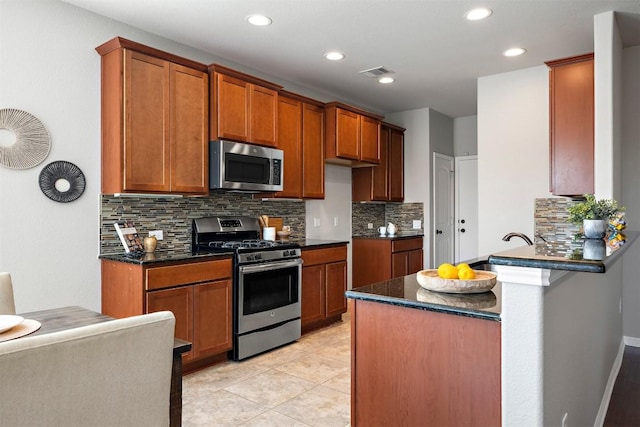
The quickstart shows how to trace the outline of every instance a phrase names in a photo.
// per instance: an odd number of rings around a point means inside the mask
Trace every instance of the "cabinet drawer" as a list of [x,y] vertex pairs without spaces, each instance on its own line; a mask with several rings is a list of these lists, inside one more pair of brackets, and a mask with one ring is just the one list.
[[232,270],[231,259],[223,259],[225,260],[205,261],[201,262],[148,268],[146,271],[146,290],[159,289],[178,285],[208,281],[231,277]]
[[347,260],[347,247],[344,246],[302,251],[303,266],[307,266]]
[[408,239],[396,240],[392,241],[392,252],[407,251],[417,249],[422,249],[423,243],[423,238],[416,238],[414,239]]

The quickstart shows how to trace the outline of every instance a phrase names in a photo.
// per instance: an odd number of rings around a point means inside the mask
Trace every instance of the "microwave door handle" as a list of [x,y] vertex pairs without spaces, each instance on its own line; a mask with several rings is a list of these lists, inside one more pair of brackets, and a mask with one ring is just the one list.
[[292,267],[296,267],[302,265],[302,259],[296,259],[296,260],[277,262],[261,264],[256,264],[241,266],[239,268],[241,273],[253,273],[257,272],[268,271]]

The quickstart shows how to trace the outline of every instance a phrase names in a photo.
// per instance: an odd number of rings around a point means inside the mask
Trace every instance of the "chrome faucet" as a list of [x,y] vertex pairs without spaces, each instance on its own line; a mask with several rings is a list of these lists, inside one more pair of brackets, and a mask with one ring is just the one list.
[[504,241],[509,241],[513,237],[519,237],[523,239],[527,244],[528,245],[533,245],[533,243],[531,239],[527,236],[525,234],[513,232],[511,232],[507,234],[501,239]]

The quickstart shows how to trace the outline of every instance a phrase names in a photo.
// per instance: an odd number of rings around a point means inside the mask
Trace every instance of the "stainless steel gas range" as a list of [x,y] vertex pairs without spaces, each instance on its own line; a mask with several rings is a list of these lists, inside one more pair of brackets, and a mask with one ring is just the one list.
[[208,217],[192,220],[192,251],[197,252],[233,252],[233,341],[232,360],[241,360],[297,340],[301,335],[301,280],[302,268],[301,251],[299,245],[285,241],[271,241],[259,240],[260,228],[257,218],[247,217]]

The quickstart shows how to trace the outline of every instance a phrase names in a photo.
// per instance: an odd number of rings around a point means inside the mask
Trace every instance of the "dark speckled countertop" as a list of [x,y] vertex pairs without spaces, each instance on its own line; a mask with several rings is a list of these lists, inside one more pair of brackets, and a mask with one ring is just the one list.
[[501,309],[501,285],[499,281],[491,291],[477,294],[452,294],[430,291],[421,287],[417,280],[417,273],[406,276],[356,288],[346,292],[346,297],[359,300],[370,301],[395,305],[411,308],[465,316],[496,321],[500,321]]
[[587,260],[580,257],[574,258],[570,258],[566,253],[555,251],[556,246],[554,242],[547,242],[537,243],[534,245],[521,247],[493,254],[489,258],[489,263],[495,265],[500,265],[549,269],[572,271],[580,272],[601,273],[606,272],[607,267],[615,263],[634,242],[640,236],[640,232],[625,230],[626,242],[617,250],[599,260]]
[[[129,256],[124,253],[102,254],[98,258],[109,260],[134,264],[144,264],[163,263],[192,261],[204,261],[216,259],[228,258],[233,255],[233,251],[217,253],[194,253],[189,250],[156,250],[155,252],[138,256]],[[291,241],[299,244],[302,250],[325,247],[345,245],[349,243],[348,241],[312,239],[292,239]]]

